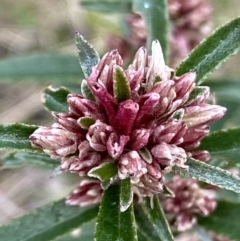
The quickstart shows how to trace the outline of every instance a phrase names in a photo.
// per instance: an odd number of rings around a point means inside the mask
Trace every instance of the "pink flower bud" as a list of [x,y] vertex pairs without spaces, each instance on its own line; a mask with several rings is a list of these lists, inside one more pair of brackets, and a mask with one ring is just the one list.
[[91,100],[83,98],[83,97],[77,94],[69,94],[68,97],[69,110],[75,114],[80,117],[85,116],[92,117],[95,119],[99,119],[104,121],[104,118],[100,111],[99,105],[95,102]]
[[78,187],[73,191],[70,193],[66,200],[66,204],[73,205],[85,206],[97,203],[99,203],[101,199],[103,190],[102,189],[99,182],[94,180],[82,180]]
[[210,153],[208,151],[204,150],[200,150],[196,151],[193,151],[189,153],[189,157],[191,157],[197,160],[199,160],[205,162],[209,161],[211,156],[210,157]]
[[107,150],[110,156],[114,159],[115,159],[119,158],[123,151],[125,146],[129,140],[130,139],[129,136],[120,135],[120,136],[115,133],[111,133],[107,141]]
[[194,88],[195,87],[196,73],[194,72],[190,72],[185,74],[180,77],[175,77],[174,79],[175,83],[174,86],[176,94],[176,98],[182,100],[181,104],[183,104],[188,100],[189,96],[189,95]]
[[203,104],[199,106],[190,106],[185,108],[185,114],[183,119],[186,123],[188,127],[194,127],[210,123],[219,119],[225,114],[226,110],[226,108],[217,105]]
[[114,129],[118,131],[122,134],[124,135],[128,135],[131,131],[132,130],[135,119],[139,110],[139,105],[135,102],[129,99],[120,103],[119,106],[116,116],[114,118]]
[[36,130],[30,137],[31,145],[38,148],[42,148],[44,152],[48,154],[54,159],[71,154],[76,152],[78,144],[78,136],[68,131],[58,124],[53,124],[51,128],[45,127],[41,127]]
[[79,135],[83,135],[82,136],[86,134],[86,131],[79,126],[75,117],[74,114],[70,113],[57,113],[59,114],[54,114],[55,117],[57,122],[58,123],[66,129],[71,132],[75,133],[79,133]]
[[176,165],[177,166],[185,169],[189,167],[185,165],[185,163],[187,160],[187,156],[185,151],[181,148],[174,145],[170,145],[163,142],[164,143],[159,144],[155,146],[151,149],[151,152],[153,156],[157,161],[159,164],[165,167],[169,167],[170,168],[166,170],[169,171],[170,171],[172,167]]
[[181,143],[182,141],[183,143],[183,137],[186,132],[187,129],[185,124],[183,121],[177,120],[172,120],[172,121],[165,123],[156,127],[153,131],[152,137],[151,141],[156,144],[159,144],[163,142],[176,145]]
[[113,128],[111,126],[107,125],[106,124],[99,121],[96,121],[96,123],[90,126],[90,127],[86,136],[87,140],[88,140],[90,145],[94,150],[102,152],[106,150],[107,149],[106,144],[108,139],[111,132],[113,132]]
[[74,173],[78,173],[80,176],[87,175],[87,174],[92,168],[97,166],[101,164],[101,158],[100,154],[93,152],[89,152],[81,158],[77,156],[74,156],[62,158],[61,167],[62,170],[67,171]]
[[164,179],[162,171],[158,163],[153,162],[153,163],[149,164],[148,163],[146,167],[147,171],[148,172],[141,177],[141,182],[144,186],[140,188],[144,189],[142,191],[144,195],[145,192],[145,195],[161,193],[163,190],[163,185]]
[[146,166],[146,162],[143,161],[137,151],[131,151],[121,156],[119,161],[118,168],[118,175],[120,179],[125,179],[129,177],[131,177],[131,181],[137,183],[139,182],[139,178],[144,174],[147,172]]
[[209,132],[209,127],[205,125],[201,126],[196,127],[198,128],[192,128],[188,129],[184,135],[183,136],[183,142],[179,145],[183,148],[186,149],[192,149],[198,147],[200,144],[201,139],[203,139]]
[[140,128],[142,129],[137,129],[132,132],[130,139],[130,145],[133,150],[138,150],[146,146],[148,143],[149,138],[150,134],[150,130],[148,129]]
[[145,127],[147,123],[148,124],[150,118],[151,121],[152,117],[152,115],[151,117],[154,108],[157,104],[159,102],[160,96],[159,94],[152,92],[149,93],[141,96],[139,101],[140,107],[139,113],[138,114],[136,120],[137,125],[138,125],[144,124],[145,121]]

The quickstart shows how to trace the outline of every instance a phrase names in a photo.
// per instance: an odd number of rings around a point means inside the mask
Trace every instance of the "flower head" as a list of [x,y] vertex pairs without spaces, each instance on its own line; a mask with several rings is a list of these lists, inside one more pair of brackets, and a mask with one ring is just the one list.
[[[210,18],[212,12],[212,8],[208,0],[194,0],[190,1],[186,0],[168,0],[169,17],[171,22],[171,30],[169,38],[170,46],[170,66],[176,67],[182,59],[186,57],[189,52],[208,34],[211,29]],[[133,13],[128,15],[127,14],[126,22],[129,27],[130,33],[128,37],[124,38],[118,37],[113,35],[108,38],[107,45],[109,49],[117,48],[123,57],[124,58],[129,58],[129,52],[131,52],[131,49],[136,49],[136,47],[143,46],[146,44],[147,34],[146,24],[141,16],[137,14]]]
[[[41,148],[53,158],[61,158],[61,168],[65,171],[77,173],[81,176],[87,176],[92,169],[98,167],[109,160],[116,165],[118,170],[114,181],[129,178],[136,191],[142,195],[150,195],[162,192],[164,183],[164,174],[171,171],[174,166],[187,169],[186,161],[188,157],[193,157],[206,162],[210,155],[206,150],[194,150],[199,146],[200,142],[209,132],[207,124],[220,118],[224,115],[226,109],[220,106],[208,104],[209,88],[195,86],[196,73],[190,72],[180,76],[174,76],[174,70],[165,65],[161,48],[159,41],[153,41],[152,46],[152,56],[148,55],[144,46],[138,50],[132,63],[124,71],[121,57],[116,50],[107,53],[93,69],[91,74],[86,80],[89,88],[94,96],[94,100],[85,97],[74,93],[68,95],[69,113],[53,114],[57,122],[50,127],[39,127],[30,137],[31,142],[34,147]],[[85,189],[86,185],[84,182],[76,192],[71,195],[74,201],[68,202],[81,204],[81,200],[89,200],[89,198],[83,199],[83,195],[91,196]],[[97,184],[87,183],[88,188],[93,186],[99,192]]]
[[169,197],[165,196],[162,199],[162,204],[165,211],[169,219],[170,223],[172,223],[178,231],[184,231],[193,227],[196,222],[196,215],[206,216],[210,213],[215,209],[216,205],[215,195],[213,191],[205,189],[201,189],[197,181],[193,179],[184,179],[180,176],[176,176],[166,183],[166,185],[171,191],[174,195],[173,197]]

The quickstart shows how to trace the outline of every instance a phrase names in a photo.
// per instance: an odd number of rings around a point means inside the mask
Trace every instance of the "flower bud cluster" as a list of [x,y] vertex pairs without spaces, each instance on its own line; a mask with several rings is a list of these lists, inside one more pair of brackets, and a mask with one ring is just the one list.
[[[129,178],[135,189],[144,196],[163,192],[164,183],[164,174],[171,171],[174,166],[187,169],[186,161],[188,157],[196,158],[200,161],[207,161],[210,156],[206,150],[196,150],[202,139],[210,132],[207,124],[222,117],[227,109],[220,106],[208,104],[209,88],[195,86],[196,73],[190,72],[180,76],[174,76],[174,70],[165,65],[161,48],[159,41],[152,41],[152,56],[148,55],[144,46],[138,50],[132,63],[124,71],[122,58],[116,50],[106,53],[98,64],[92,68],[92,72],[86,81],[94,97],[90,99],[84,96],[74,93],[69,94],[67,100],[69,107],[68,113],[53,114],[57,122],[50,127],[39,127],[30,137],[33,147],[40,148],[52,158],[61,160],[61,167],[62,171],[78,173],[80,176],[87,177],[92,169],[98,167],[107,161],[113,162],[117,168],[117,174],[113,180],[117,181]],[[100,193],[99,185],[91,182],[87,184],[81,183],[79,188],[72,195],[68,202],[73,204],[95,200],[100,200],[96,197],[92,198],[92,193],[87,192],[88,188],[93,188],[95,193]],[[204,215],[207,212],[199,208]]]
[[170,222],[176,227],[178,231],[184,231],[189,229],[193,227],[197,220],[196,215],[207,216],[215,209],[216,205],[215,195],[213,191],[205,189],[201,189],[197,181],[193,179],[184,179],[180,176],[176,176],[168,182],[167,182],[166,186],[174,193],[174,197],[166,197],[166,196],[162,198],[162,204],[165,211]]
[[[171,32],[169,38],[171,48],[170,57],[170,66],[176,67],[182,59],[184,59],[191,50],[208,34],[211,29],[210,18],[212,12],[212,8],[208,0],[168,0],[169,16],[171,23]],[[111,49],[117,48],[122,56],[126,58],[130,57],[129,54],[131,48],[142,46],[146,45],[147,33],[146,26],[144,21],[139,14],[129,14],[126,20],[128,26],[130,30],[130,35],[127,39],[115,36],[109,36],[108,41],[108,48]]]

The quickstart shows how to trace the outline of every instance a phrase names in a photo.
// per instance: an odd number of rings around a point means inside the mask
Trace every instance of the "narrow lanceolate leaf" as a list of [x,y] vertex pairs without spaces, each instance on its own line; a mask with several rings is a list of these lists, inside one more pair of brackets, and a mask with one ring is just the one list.
[[141,240],[144,241],[159,241],[159,237],[156,232],[153,226],[153,223],[150,222],[147,215],[143,209],[142,205],[138,204],[136,204],[134,208],[135,217],[137,225],[137,229],[139,238],[139,241]]
[[213,70],[217,68],[232,55],[237,53],[239,49],[240,45],[240,16],[225,25],[216,30],[212,35],[207,38],[191,52],[187,59],[182,62],[178,68],[176,74],[178,76],[190,71],[195,71],[197,74],[197,78],[196,82],[199,84],[203,82],[203,81]]
[[58,239],[54,239],[54,241],[90,241],[94,240],[94,229],[96,221],[95,219],[91,221],[82,225],[78,228],[74,230],[69,234],[67,234],[57,238]]
[[117,166],[118,165],[114,162],[105,162],[97,167],[93,168],[88,172],[88,176],[92,177],[97,178],[101,181],[103,182],[108,180],[116,175],[118,171]]
[[0,169],[5,169],[18,168],[24,166],[30,166],[45,167],[56,168],[60,163],[59,161],[51,159],[48,155],[44,154],[35,153],[23,152],[17,152],[15,153],[11,153],[4,157],[2,161],[1,162]]
[[126,101],[124,100],[130,99],[131,92],[130,91],[129,81],[127,79],[126,75],[125,75],[123,70],[119,67],[117,65],[114,70],[114,86],[113,86],[114,91],[114,95],[115,99],[119,102]]
[[240,205],[240,204],[238,204],[227,202],[220,201],[219,203],[218,201],[217,209],[212,214],[207,217],[203,218],[204,217],[199,217],[198,221],[200,225],[209,230],[211,230],[217,233],[236,241],[240,241],[239,221]]
[[125,1],[119,0],[110,1],[108,0],[81,0],[80,3],[80,5],[86,9],[91,11],[104,12],[115,13],[113,12],[120,13],[131,13],[132,5],[132,1],[128,0],[123,0]]
[[137,241],[137,236],[136,232],[134,216],[133,211],[133,204],[124,212],[120,211],[120,185],[111,185],[104,193],[98,216],[97,221],[95,233],[95,241],[111,241],[115,240],[128,241]]
[[225,160],[232,163],[231,167],[232,166],[239,164],[240,164],[240,160],[239,156],[240,150],[240,128],[232,128],[234,129],[222,130],[213,132],[208,136],[203,139],[199,148],[200,149],[204,150],[208,150],[213,158],[216,159]]
[[148,32],[147,46],[149,51],[151,50],[152,41],[158,39],[161,44],[162,49],[163,49],[164,58],[167,62],[168,56],[168,44],[169,40],[168,38],[169,28],[168,21],[169,23],[168,6],[168,1],[166,0],[133,0],[133,11],[140,12],[144,19],[147,26]]
[[130,178],[126,178],[128,179],[121,180],[120,189],[120,211],[123,212],[127,210],[131,204],[133,200],[133,192],[131,186]]
[[0,78],[3,79],[20,80],[18,79],[31,80],[36,80],[49,81],[49,79],[56,81],[61,81],[73,78],[74,80],[79,79],[83,76],[81,69],[79,66],[77,57],[69,55],[53,54],[40,53],[36,54],[18,57],[13,57],[1,60],[0,63]]
[[0,127],[0,150],[3,149],[22,150],[30,152],[43,152],[40,150],[36,149],[31,146],[29,139],[29,137],[38,127],[33,125],[29,125],[17,123],[15,124],[1,124]]
[[233,191],[237,193],[240,193],[240,177],[232,174],[231,173],[220,168],[216,167],[210,165],[194,159],[188,159],[187,163],[185,163],[189,166],[189,170],[185,170],[178,167],[173,168],[174,172],[178,173],[186,177],[193,177],[199,180],[219,187],[222,188]]
[[97,214],[98,210],[98,206],[78,207],[80,206],[67,206],[63,200],[56,202],[52,203],[45,206],[37,209],[33,212],[22,217],[18,218],[14,220],[8,224],[0,227],[0,234],[1,240],[12,241],[35,241],[52,240],[57,237],[64,234],[69,232],[74,229],[81,227],[81,225],[95,218]]
[[165,241],[174,241],[174,238],[171,231],[170,227],[166,218],[163,210],[159,202],[158,196],[155,195],[153,198],[153,207],[151,207],[151,202],[150,198],[145,198],[145,204],[143,207],[143,208],[148,215],[149,220],[151,221],[154,228],[160,239],[160,240]]
[[78,33],[76,35],[76,43],[78,50],[79,56],[79,60],[81,68],[86,79],[92,72],[92,67],[98,64],[99,60],[99,56],[95,49]]
[[92,92],[91,91],[91,90],[88,85],[86,80],[84,80],[86,79],[82,80],[81,85],[81,94],[86,98],[91,100],[95,100],[95,98]]
[[67,96],[70,92],[70,91],[63,87],[59,88],[52,88],[51,86],[44,90],[42,97],[42,101],[45,106],[49,111],[58,112],[67,112],[68,110]]

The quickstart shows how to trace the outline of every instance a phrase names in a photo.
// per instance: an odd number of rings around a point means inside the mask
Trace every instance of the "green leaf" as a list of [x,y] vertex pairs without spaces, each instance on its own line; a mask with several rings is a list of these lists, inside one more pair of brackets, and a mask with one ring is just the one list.
[[113,86],[114,94],[114,98],[119,102],[126,101],[124,100],[130,99],[131,95],[131,92],[129,82],[121,67],[117,66],[116,66],[114,70],[114,81]]
[[240,163],[239,155],[240,151],[240,128],[232,128],[232,129],[216,131],[211,133],[211,134],[203,139],[199,148],[198,149],[204,150],[208,150],[214,159],[225,160],[229,162],[231,162],[231,166],[235,166]]
[[81,224],[81,228],[78,228],[70,233],[57,238],[58,239],[54,239],[54,241],[90,241],[94,240],[94,228],[96,220],[94,219],[93,221],[86,223],[82,225]]
[[2,163],[0,167],[1,171],[3,169],[18,168],[24,166],[29,166],[48,167],[55,168],[60,165],[60,162],[56,160],[51,159],[48,155],[44,154],[35,153],[21,152],[17,152],[15,153],[11,153],[4,157],[2,161]]
[[173,168],[174,172],[178,173],[184,176],[185,177],[192,177],[204,182],[229,190],[233,191],[237,193],[240,193],[240,177],[232,174],[229,172],[217,167],[215,167],[200,161],[192,159],[188,159],[187,163],[185,164],[189,166],[189,170],[182,169],[176,166]]
[[39,54],[28,55],[28,56],[11,57],[0,61],[0,77],[1,79],[5,78],[10,79],[17,80],[21,79],[26,80],[39,79],[44,81],[48,81],[50,79],[60,81],[64,80],[68,77],[68,82],[72,77],[75,81],[77,79],[81,79],[83,75],[80,66],[79,68],[78,60],[76,56],[56,54],[39,53]]
[[143,160],[150,164],[152,163],[152,156],[149,150],[145,147],[139,150],[138,151],[139,154]]
[[77,122],[83,129],[87,129],[92,125],[94,124],[96,120],[94,118],[90,117],[83,117],[79,118]]
[[146,241],[159,241],[159,238],[153,226],[153,225],[148,218],[148,217],[144,210],[143,209],[142,205],[138,204],[136,204],[134,208],[135,217],[137,225],[137,229],[139,238],[139,240]]
[[176,75],[180,76],[181,75],[190,71],[195,71],[197,74],[197,78],[196,82],[198,84],[202,83],[205,78],[215,69],[217,68],[232,55],[237,53],[240,46],[240,18],[236,18],[225,25],[216,30],[212,35],[207,38],[191,52],[189,56],[181,63],[177,70]]
[[137,241],[137,236],[136,232],[134,216],[133,211],[133,204],[124,212],[120,212],[120,189],[119,185],[111,185],[104,193],[97,220],[96,228],[95,233],[95,241],[111,241],[115,240],[128,241]]
[[99,56],[95,49],[78,33],[76,35],[76,42],[78,50],[79,58],[80,65],[82,70],[85,77],[86,78],[88,78],[92,71],[92,67],[98,64],[99,60]]
[[154,228],[160,239],[160,240],[165,241],[174,241],[174,238],[171,232],[171,231],[170,227],[166,218],[163,210],[159,202],[158,196],[155,195],[153,198],[153,207],[151,207],[151,201],[149,197],[145,198],[145,206],[143,206],[143,208],[148,215],[148,217],[152,224]]
[[0,124],[0,150],[3,149],[22,150],[30,152],[43,152],[39,149],[33,148],[30,143],[29,137],[38,127],[33,125],[29,125],[17,123],[15,124]]
[[109,13],[131,13],[132,5],[131,1],[129,0],[116,0],[112,1],[106,0],[81,0],[80,3],[80,5],[86,9],[86,10],[102,12]]
[[116,175],[118,171],[116,162],[105,162],[100,165],[96,167],[91,169],[88,173],[88,176],[91,177],[97,178],[102,182],[106,181],[110,179]]
[[219,234],[221,234],[231,239],[238,241],[240,241],[239,222],[240,204],[238,204],[226,202],[220,201],[222,202],[218,202],[217,208],[212,214],[207,217],[199,217],[198,221],[200,225],[207,229],[211,230]]
[[59,236],[69,232],[74,229],[79,227],[83,224],[95,218],[97,214],[98,209],[97,205],[85,207],[73,206],[67,206],[63,200],[60,201],[49,204],[43,207],[37,209],[31,213],[19,218],[15,219],[10,223],[1,227],[0,228],[0,236],[2,240],[11,241],[43,241],[51,240]]
[[49,111],[58,112],[68,112],[68,109],[67,96],[70,92],[70,91],[63,87],[59,88],[52,88],[51,86],[47,88],[46,88],[43,94],[43,103],[45,106]]
[[146,23],[148,31],[148,36],[147,43],[148,49],[150,52],[151,48],[152,42],[153,41],[157,39],[161,44],[161,48],[162,47],[165,60],[167,63],[168,57],[168,44],[169,40],[168,36],[169,32],[169,28],[168,1],[166,0],[133,0],[133,11],[140,12]]
[[131,186],[130,178],[126,178],[128,179],[121,180],[120,191],[120,211],[123,212],[127,210],[131,204],[133,200],[133,192]]
[[95,100],[95,98],[91,90],[88,85],[86,80],[84,80],[86,79],[82,80],[81,85],[81,94],[86,98],[91,100]]

